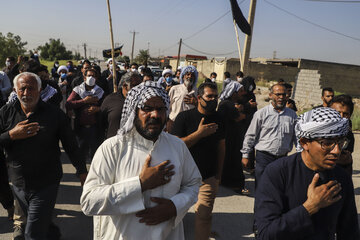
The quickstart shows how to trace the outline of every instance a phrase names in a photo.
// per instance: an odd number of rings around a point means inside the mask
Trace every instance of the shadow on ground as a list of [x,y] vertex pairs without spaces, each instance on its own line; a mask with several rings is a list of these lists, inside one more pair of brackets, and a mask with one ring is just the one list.
[[[255,237],[251,236],[252,230],[253,214],[247,213],[213,213],[213,227],[212,231],[216,232],[217,236],[212,239],[227,240],[252,239]],[[194,229],[195,213],[188,213],[184,219],[184,226],[185,236],[187,240],[194,240]]]

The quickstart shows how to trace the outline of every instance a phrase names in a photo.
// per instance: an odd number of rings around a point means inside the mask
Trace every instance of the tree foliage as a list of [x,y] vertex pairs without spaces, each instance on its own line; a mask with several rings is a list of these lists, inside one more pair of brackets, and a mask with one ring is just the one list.
[[140,51],[139,49],[139,54],[136,56],[135,60],[138,64],[147,65],[147,62],[150,57],[148,50],[145,50],[141,49]]
[[71,59],[73,58],[72,53],[71,51],[66,50],[65,44],[61,42],[60,39],[54,39],[50,38],[48,43],[44,43],[46,44],[37,48],[40,52],[41,57],[44,59],[52,61],[57,60],[64,60]]
[[130,64],[128,63],[130,63],[130,59],[129,56],[125,56],[127,55],[123,56],[119,56],[117,59],[118,62],[122,62]]
[[20,55],[23,55],[26,51],[27,50],[23,47],[28,44],[26,43],[28,42],[23,42],[21,41],[21,37],[12,33],[7,33],[7,35],[3,35],[0,31],[0,66],[4,66],[5,65],[5,61],[7,57],[12,56],[16,58]]

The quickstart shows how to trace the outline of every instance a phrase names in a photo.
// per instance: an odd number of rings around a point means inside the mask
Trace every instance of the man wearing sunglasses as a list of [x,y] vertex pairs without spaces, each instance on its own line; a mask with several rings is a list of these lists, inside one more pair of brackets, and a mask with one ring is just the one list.
[[340,156],[342,149],[346,147],[347,143],[346,135],[348,131],[348,120],[341,117],[336,110],[329,108],[317,108],[301,115],[298,119],[295,127],[296,135],[300,144],[300,152],[278,160],[268,165],[264,172],[256,193],[255,204],[255,218],[258,229],[258,239],[278,239],[327,240],[342,239],[351,240],[360,239],[359,228],[352,181],[350,177],[341,167],[337,166],[336,162]]

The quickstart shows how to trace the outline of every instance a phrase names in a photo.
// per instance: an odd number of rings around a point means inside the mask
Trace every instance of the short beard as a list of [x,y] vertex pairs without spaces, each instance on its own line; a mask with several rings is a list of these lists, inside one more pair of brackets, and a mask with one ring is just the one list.
[[[145,127],[142,127],[142,124],[139,118],[136,116],[134,123],[136,129],[141,136],[148,140],[156,140],[161,133],[164,127],[165,123],[161,123],[161,121],[158,117],[157,119],[153,118],[148,119],[145,123]],[[161,126],[158,131],[150,131],[146,128],[149,124],[153,124],[156,123],[160,123],[161,125]]]

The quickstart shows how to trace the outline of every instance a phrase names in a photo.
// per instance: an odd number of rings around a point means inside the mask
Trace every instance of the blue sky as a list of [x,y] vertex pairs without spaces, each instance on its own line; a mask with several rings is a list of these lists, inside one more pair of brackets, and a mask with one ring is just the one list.
[[[299,0],[258,0],[257,5],[251,53],[251,57],[272,57],[275,50],[277,58],[302,58],[354,64],[360,65],[360,3],[328,3]],[[2,13],[0,17],[0,32],[4,33],[11,32],[21,36],[23,40],[28,42],[27,48],[32,49],[47,42],[49,38],[60,38],[69,50],[78,51],[83,55],[82,43],[88,43],[88,54],[101,56],[101,49],[110,48],[110,39],[106,0],[64,0],[60,1],[48,0],[18,0],[1,2]],[[136,30],[135,54],[140,49],[147,49],[149,43],[151,56],[177,54],[177,43],[180,38],[187,38],[230,10],[230,4],[228,0],[144,0],[137,1],[131,0],[110,0],[112,13],[115,42],[124,44],[123,53],[130,56],[132,37],[131,31]],[[193,48],[211,54],[219,54],[235,52],[225,57],[237,57],[237,47],[231,13],[230,13],[204,31],[184,42]],[[311,22],[359,39],[355,40],[335,34],[302,21],[270,5],[266,1],[270,2]],[[250,0],[238,0],[247,19]],[[203,55],[184,46],[181,53]],[[244,34],[241,34],[241,43],[243,46]]]

